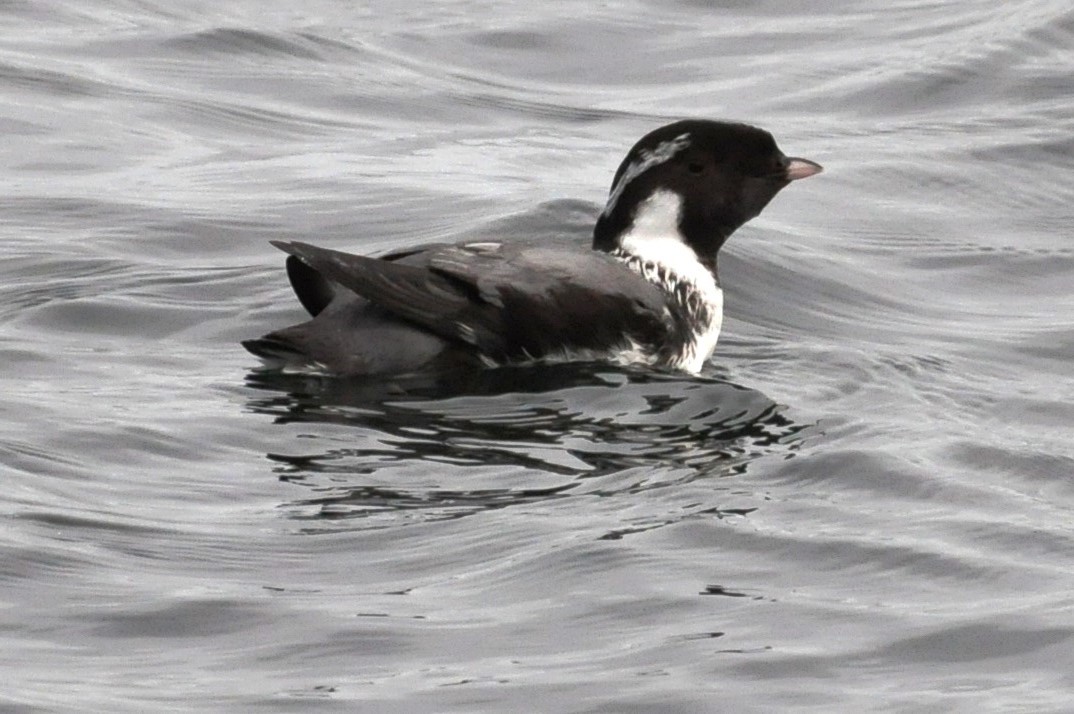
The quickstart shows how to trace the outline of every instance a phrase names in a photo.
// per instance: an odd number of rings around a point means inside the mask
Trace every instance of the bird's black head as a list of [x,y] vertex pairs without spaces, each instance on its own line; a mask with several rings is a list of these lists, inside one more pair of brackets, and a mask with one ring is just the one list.
[[792,181],[819,173],[822,167],[812,161],[784,156],[768,132],[748,125],[707,120],[684,120],[653,130],[636,143],[617,170],[607,204],[595,227],[593,248],[609,252],[620,246],[621,238],[647,219],[643,214],[652,208],[654,196],[662,200],[661,209],[666,212],[669,200],[679,199],[677,215],[671,218],[678,224],[667,228],[693,249],[701,262],[714,269],[718,250],[736,229],[759,213],[778,192]]

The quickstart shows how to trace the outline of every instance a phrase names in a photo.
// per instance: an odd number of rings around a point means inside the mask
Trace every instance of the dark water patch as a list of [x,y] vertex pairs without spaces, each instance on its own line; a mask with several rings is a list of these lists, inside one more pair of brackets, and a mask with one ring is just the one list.
[[819,453],[804,454],[793,463],[780,465],[768,482],[807,491],[819,498],[846,498],[864,492],[900,497],[926,499],[942,486],[931,478],[929,472],[913,465],[913,452],[907,453],[904,458],[893,455],[862,450],[829,448]]
[[[157,215],[133,229],[141,246],[147,243],[152,247],[146,253],[158,259],[167,258],[183,267],[202,266],[201,270],[210,275],[223,268],[214,262],[235,259],[237,246],[247,246],[248,255],[260,257],[268,253],[269,241],[291,236],[291,232],[277,220],[221,216]],[[126,248],[126,240],[116,248],[121,250]],[[242,268],[229,268],[236,271]]]
[[[545,22],[529,23],[522,29],[499,30],[515,37],[521,32],[529,40],[520,44],[486,42],[487,32],[471,32],[467,28],[401,33],[382,45],[386,52],[391,52],[423,75],[463,77],[483,83],[493,83],[545,93],[564,90],[583,99],[588,96],[585,87],[600,86],[607,88],[648,86],[664,88],[673,83],[687,84],[711,78],[712,62],[695,62],[675,35],[675,18],[666,18],[663,32],[638,37],[634,34],[641,19],[629,12],[623,12],[611,23],[605,17],[580,15],[567,26]],[[616,50],[631,35],[636,52],[625,54]],[[551,45],[552,51],[531,49],[532,45]],[[693,37],[686,40],[686,47],[697,47]],[[705,50],[711,54],[714,45],[708,45]]]
[[59,546],[36,543],[32,546],[23,546],[7,545],[0,547],[3,557],[0,561],[0,580],[11,586],[26,586],[44,580],[55,583],[78,577],[86,569],[87,559],[81,555]]
[[[967,553],[953,552],[914,537],[913,533],[901,533],[892,522],[885,531],[878,533],[864,523],[870,520],[862,513],[861,531],[852,535],[853,527],[846,531],[847,538],[833,538],[824,534],[841,528],[821,517],[823,512],[806,508],[813,516],[811,526],[800,532],[751,534],[748,538],[735,531],[729,531],[722,544],[727,549],[740,549],[756,558],[765,553],[786,563],[809,562],[811,568],[831,579],[831,586],[838,589],[849,588],[853,598],[885,599],[882,583],[887,579],[898,578],[904,581],[908,599],[917,599],[916,589],[981,587],[987,582],[989,593],[1002,593],[1007,597],[1016,596],[1030,586],[1048,587],[1056,575],[1048,569],[1012,569],[1010,564],[969,557]],[[907,517],[896,522],[905,528],[912,523],[920,523],[922,514],[901,510]],[[778,600],[786,600],[789,596],[771,595]],[[862,537],[865,532],[872,533],[872,539]],[[756,523],[756,516],[749,521]]]
[[[1025,446],[1021,448],[982,444],[972,441],[954,442],[950,448],[950,456],[972,471],[991,481],[996,477],[1016,489],[1032,487],[1057,495],[1070,492],[1074,487],[1074,448],[1066,449],[1066,453],[1056,453]],[[1074,411],[1070,405],[1048,405],[1037,405],[1036,410],[1039,415],[1047,415],[1046,422],[1051,428],[1060,430],[1071,423],[1068,419],[1056,419],[1057,413]],[[1004,403],[1003,412],[1010,414]]]
[[[246,71],[255,64],[246,60],[255,60],[261,68],[277,76],[288,75],[287,68],[296,73],[319,73],[332,63],[370,61],[371,55],[363,49],[361,42],[351,42],[337,34],[337,28],[328,28],[323,32],[307,28],[282,30],[226,26],[183,32],[176,27],[165,24],[159,30],[101,40],[89,37],[80,47],[81,53],[116,60],[138,57],[142,60],[141,67],[157,74],[189,75],[200,69],[207,77]],[[238,63],[221,63],[220,59],[231,59]]]
[[[1023,666],[1058,684],[1044,663],[1051,651],[1069,638],[1069,631],[1062,628],[1024,627],[1002,624],[971,622],[946,628],[920,626],[920,630],[933,629],[930,633],[906,637],[896,642],[876,647],[844,647],[839,654],[773,652],[767,657],[748,659],[734,665],[734,671],[755,681],[776,681],[800,694],[804,689],[815,702],[845,702],[850,699],[870,699],[860,693],[844,692],[834,699],[830,699],[830,681],[852,670],[860,685],[871,690],[878,687],[885,692],[884,700],[899,708],[922,709],[922,702],[929,702],[926,708],[946,711],[975,709],[983,692],[989,696],[997,690],[1015,690],[1020,701],[1032,701],[1031,707],[1042,710],[1062,709],[1061,699],[1023,687],[1020,679],[1010,677],[1007,661],[1018,657]],[[891,666],[915,669],[913,680],[897,691],[891,690]],[[967,662],[975,665],[974,675],[954,676]],[[962,686],[937,688],[937,682],[957,679]]]
[[931,662],[949,664],[959,662],[979,662],[988,660],[1027,656],[1047,650],[1058,644],[1074,639],[1074,628],[1048,628],[1044,629],[1003,626],[989,622],[985,623],[968,623],[962,626],[942,628],[936,632],[912,636],[883,647],[875,656],[878,661]]
[[471,41],[475,44],[497,49],[533,51],[554,51],[555,38],[546,33],[540,33],[532,31],[516,30],[502,30],[475,33]]
[[96,196],[92,198],[73,196],[40,195],[0,196],[0,223],[23,226],[33,224],[83,229],[90,226],[126,223],[133,216],[137,216],[145,209],[135,202],[118,200],[114,197]]
[[588,244],[591,240],[593,227],[603,207],[592,202],[575,199],[553,199],[521,212],[485,221],[467,231],[464,237],[468,240],[492,239],[504,236],[524,236],[533,240],[561,241],[565,239],[573,239],[580,244]]
[[308,36],[286,36],[276,33],[270,33],[243,28],[220,27],[168,38],[160,43],[165,47],[179,49],[202,59],[206,53],[219,53],[233,56],[284,57],[308,61],[323,61],[323,57],[314,47]]
[[43,125],[39,122],[34,122],[8,117],[0,117],[0,132],[7,136],[41,136],[49,134],[52,130],[48,127]]
[[[1042,12],[1026,13],[1025,7],[988,15],[963,8],[953,9],[940,6],[907,8],[919,21],[910,23],[891,22],[885,12],[885,20],[869,28],[879,52],[867,52],[855,66],[846,65],[843,73],[833,75],[826,83],[829,98],[835,93],[843,101],[858,108],[887,116],[932,114],[945,108],[957,110],[969,106],[984,106],[997,95],[1030,100],[1036,95],[1031,85],[1011,71],[1033,56],[1049,57],[1053,52],[1054,38],[1039,36],[1038,28],[1051,28],[1056,19],[1047,9],[1048,3],[1038,3]],[[926,38],[935,32],[943,34],[946,41],[941,45],[928,42]],[[884,52],[885,43],[897,40],[898,52]],[[933,19],[927,26],[919,23],[924,13],[932,14]]]
[[[1027,426],[1031,434],[1042,437],[1050,434],[1061,435],[1065,427],[1074,421],[1074,406],[1067,390],[1057,390],[1055,394],[1048,398],[1037,398],[1014,395],[1005,395],[993,400],[994,413],[1005,424],[1019,423]],[[1065,350],[1054,356],[1055,376],[1062,378],[1067,373],[1062,369],[1066,366],[1065,358],[1072,352]],[[1052,377],[1045,377],[1045,383],[1052,384]],[[1062,445],[1063,439],[1058,439],[1051,443]],[[1028,438],[1023,443],[1033,443]]]
[[83,298],[71,296],[62,297],[53,292],[48,305],[42,306],[34,310],[32,318],[20,320],[21,324],[46,332],[51,331],[61,334],[68,338],[78,335],[123,336],[135,333],[145,337],[158,339],[178,332],[209,320],[218,310],[209,309],[198,311],[187,305],[167,306],[140,299],[121,297]]
[[94,619],[99,623],[94,627],[95,635],[100,637],[132,639],[155,638],[175,639],[204,638],[251,630],[265,625],[271,618],[263,608],[252,606],[246,602],[221,599],[199,599],[173,602],[163,606],[155,604],[140,608],[131,607],[126,613],[102,613]]
[[[235,308],[220,304],[237,275],[251,272],[240,268],[214,268],[174,271],[162,266],[139,266],[113,260],[89,258],[68,258],[61,261],[27,260],[24,283],[6,296],[6,308],[0,310],[0,317],[12,324],[52,333],[66,342],[83,336],[120,337],[136,334],[162,337],[200,326],[212,320],[233,317]],[[46,360],[50,357],[44,353],[39,359]]]
[[[0,462],[10,469],[34,476],[44,473],[53,477],[66,478],[83,478],[85,474],[85,466],[83,462],[65,450],[58,450],[50,446],[33,441],[18,439],[2,439],[0,443]],[[26,405],[26,413],[32,413],[33,405]]]
[[876,279],[872,271],[840,272],[823,259],[805,260],[792,256],[770,255],[764,260],[752,246],[749,253],[739,249],[721,256],[721,276],[725,292],[726,311],[729,316],[757,325],[795,333],[806,327],[812,335],[843,336],[850,334],[870,338],[882,343],[890,340],[890,330],[897,325],[902,331],[912,331],[918,326],[929,325],[949,314],[942,303],[913,301],[914,286],[896,283],[887,285],[884,290],[871,289]]
[[478,92],[452,97],[463,104],[482,109],[488,109],[517,114],[528,119],[551,119],[583,124],[600,122],[624,116],[622,112],[610,110],[595,109],[591,107],[565,104],[558,102],[543,102],[528,98],[504,96],[500,94],[494,94]]
[[9,92],[13,87],[22,90],[29,90],[66,98],[81,98],[107,95],[111,89],[108,84],[87,78],[71,72],[66,72],[0,61],[0,90],[6,85]]
[[229,131],[248,138],[251,134],[278,139],[301,139],[317,134],[326,134],[342,129],[355,128],[353,124],[343,118],[317,113],[297,107],[289,108],[270,106],[255,100],[239,101],[226,96],[198,97],[184,95],[180,96],[161,96],[156,99],[157,104],[168,109],[174,123],[197,128],[210,124],[214,133]]
[[1064,280],[1074,272],[1074,250],[1010,245],[992,247],[970,244],[953,244],[939,240],[907,257],[906,264],[951,276],[952,270],[964,270],[976,279],[975,287],[987,280],[992,284],[1017,281],[1020,287],[1028,291],[1039,289],[1043,285],[1047,289],[1047,279],[1053,276]]
[[137,537],[166,534],[170,531],[161,528],[127,522],[117,521],[112,515],[94,517],[63,511],[35,511],[27,510],[16,513],[14,517],[66,533],[72,531],[80,532],[79,538],[85,538],[85,532],[105,532],[120,536]]
[[1,340],[0,345],[0,361],[5,367],[10,378],[15,378],[21,375],[29,374],[42,369],[48,369],[55,368],[56,361],[52,355],[42,353],[35,344],[33,349],[26,347],[7,346],[4,342],[11,342],[11,340]]
[[320,633],[320,641],[313,643],[288,642],[268,645],[258,653],[257,659],[266,664],[294,667],[311,660],[330,665],[336,662],[338,658],[363,659],[391,655],[404,655],[418,651],[417,641],[424,636],[422,630],[427,628],[420,616],[395,616],[383,614],[392,620],[391,624],[377,623],[378,614],[355,613],[348,616],[358,621],[342,627],[336,627]]
[[[1040,171],[1049,166],[1058,167],[1068,167],[1074,157],[1074,138],[1063,136],[1058,137],[1046,135],[1032,140],[1017,140],[970,149],[967,158],[979,161],[986,165],[992,163],[1004,166],[1012,164],[1028,167],[1035,171]],[[1018,191],[1021,187],[1016,184],[1011,187]],[[1022,181],[1027,187],[1033,184],[1028,181]],[[1069,91],[1074,92],[1074,79],[1072,79],[1072,86]]]
[[[1027,581],[1039,579],[1042,583],[1051,578],[1063,578],[1065,566],[1059,564],[1074,544],[1074,534],[1045,530],[1031,523],[1019,523],[1016,516],[1005,522],[1002,528],[998,528],[994,519],[982,520],[968,517],[951,518],[951,526],[957,530],[966,543],[971,543],[976,548],[988,548],[991,552],[1013,554],[1005,556],[1011,571],[1020,571]],[[1016,511],[1015,503],[1025,498],[1018,492],[1026,490],[1022,483],[1005,485],[985,484],[992,493],[1005,493],[1012,502],[1009,510]],[[1069,484],[1063,483],[1054,495],[1070,494]],[[1040,510],[1044,511],[1054,508],[1046,502]],[[1035,494],[1029,498],[1041,498]]]

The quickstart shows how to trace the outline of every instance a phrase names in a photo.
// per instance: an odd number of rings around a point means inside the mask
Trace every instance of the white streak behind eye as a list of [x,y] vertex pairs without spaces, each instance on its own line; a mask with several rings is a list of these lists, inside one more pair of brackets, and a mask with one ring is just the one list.
[[690,145],[690,133],[684,133],[671,140],[662,142],[656,146],[653,150],[643,149],[639,151],[639,158],[629,164],[612,190],[602,214],[606,216],[612,212],[626,185],[646,171],[669,160]]

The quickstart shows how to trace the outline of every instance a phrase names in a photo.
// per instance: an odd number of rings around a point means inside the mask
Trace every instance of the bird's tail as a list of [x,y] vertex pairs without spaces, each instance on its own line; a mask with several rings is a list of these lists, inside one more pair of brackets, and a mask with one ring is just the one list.
[[279,368],[308,360],[300,349],[288,341],[272,334],[260,338],[241,341],[242,346],[265,362],[265,366],[269,368]]

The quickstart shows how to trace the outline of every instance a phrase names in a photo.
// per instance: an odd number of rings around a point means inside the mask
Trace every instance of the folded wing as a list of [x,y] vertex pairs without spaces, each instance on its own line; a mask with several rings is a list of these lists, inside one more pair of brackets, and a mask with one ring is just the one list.
[[[548,357],[564,350],[601,352],[629,347],[656,348],[671,329],[663,294],[608,255],[586,249],[568,250],[501,243],[483,243],[432,246],[426,249],[383,259],[354,255],[297,242],[273,243],[324,279],[356,294],[396,316],[445,339],[468,345],[496,362]],[[308,283],[317,283],[310,275],[303,276]]]

